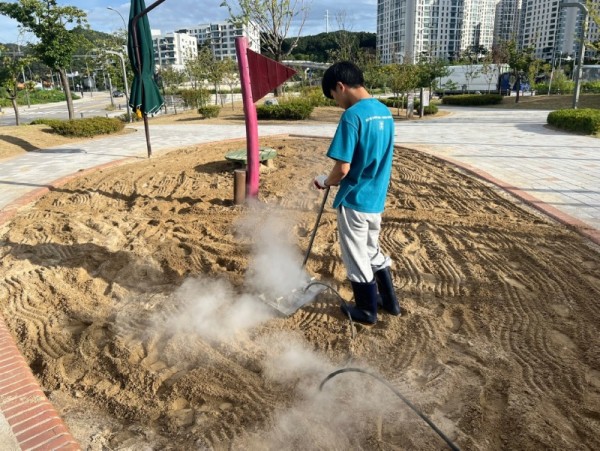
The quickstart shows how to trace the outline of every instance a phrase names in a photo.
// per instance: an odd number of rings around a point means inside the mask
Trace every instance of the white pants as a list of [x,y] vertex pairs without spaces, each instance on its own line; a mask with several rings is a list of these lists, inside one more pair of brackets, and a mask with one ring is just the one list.
[[374,278],[374,273],[391,265],[391,259],[382,253],[378,243],[381,224],[381,213],[363,213],[341,206],[337,209],[337,220],[342,259],[346,268],[348,279],[353,282],[366,283],[372,282]]

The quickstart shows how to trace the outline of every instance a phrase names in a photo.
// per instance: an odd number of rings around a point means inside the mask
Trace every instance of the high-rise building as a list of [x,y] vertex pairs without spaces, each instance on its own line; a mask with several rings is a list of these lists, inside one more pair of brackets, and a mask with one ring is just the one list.
[[215,57],[220,60],[230,58],[236,60],[235,37],[245,36],[248,40],[248,45],[250,49],[258,53],[260,52],[260,34],[257,26],[251,23],[243,26],[236,25],[229,22],[219,22],[217,23],[202,24],[195,27],[179,30],[179,32],[184,32],[194,37],[197,41],[198,46],[209,45]]
[[522,0],[501,0],[497,3],[495,11],[494,34],[493,45],[498,45],[503,42],[510,41],[518,41],[521,22],[521,16]]
[[[377,48],[382,64],[405,61],[415,62],[425,55],[440,59],[454,60],[468,52],[477,52],[481,49],[491,50],[494,44],[515,40],[520,48],[534,48],[534,57],[551,61],[557,54],[578,55],[580,33],[582,25],[582,15],[577,7],[560,7],[561,0],[378,0],[377,13]],[[598,27],[591,20],[587,40],[598,40]],[[591,0],[593,4],[600,5],[600,0]]]
[[388,63],[401,60],[415,62],[422,56],[430,56],[436,58],[454,60],[466,51],[477,51],[480,47],[491,48],[494,34],[495,7],[499,0],[378,0],[377,27],[377,46],[382,63]]

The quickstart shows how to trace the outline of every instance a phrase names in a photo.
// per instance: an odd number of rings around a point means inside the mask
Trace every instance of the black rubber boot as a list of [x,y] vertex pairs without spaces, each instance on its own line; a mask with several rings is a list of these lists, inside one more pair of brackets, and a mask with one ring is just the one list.
[[351,282],[356,306],[347,306],[344,303],[341,307],[342,312],[347,316],[349,314],[353,321],[368,324],[375,324],[377,320],[377,286],[375,281],[368,283]]
[[391,273],[389,267],[388,267],[374,273],[378,289],[382,308],[391,314],[396,316],[402,314],[402,310],[399,305],[395,292],[392,281]]

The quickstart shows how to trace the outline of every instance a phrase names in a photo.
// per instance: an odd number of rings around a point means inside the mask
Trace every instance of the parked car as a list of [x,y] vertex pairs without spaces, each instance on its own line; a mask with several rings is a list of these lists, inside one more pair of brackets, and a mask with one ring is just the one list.
[[115,90],[114,92],[113,90],[113,97],[123,97],[124,95],[124,93],[123,92],[119,90]]

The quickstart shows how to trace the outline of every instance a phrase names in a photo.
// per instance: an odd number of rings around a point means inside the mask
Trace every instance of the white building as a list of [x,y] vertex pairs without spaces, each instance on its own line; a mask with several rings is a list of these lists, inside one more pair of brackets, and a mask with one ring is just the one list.
[[235,40],[236,37],[245,36],[248,40],[249,48],[255,52],[260,53],[260,34],[258,29],[255,25],[251,24],[240,26],[227,22],[217,22],[219,23],[202,24],[195,27],[179,30],[179,32],[184,32],[194,37],[197,41],[198,46],[209,45],[216,59],[236,59]]
[[175,32],[161,34],[159,30],[152,30],[152,35],[154,50],[155,63],[158,68],[169,66],[178,70],[183,70],[185,66],[186,61],[195,59],[198,54],[198,50],[196,38],[185,33]]
[[493,44],[495,8],[499,0],[378,0],[377,33],[377,48],[383,63],[402,61],[416,62],[422,56],[429,56],[441,59],[457,59],[461,53],[481,46],[489,49]]
[[[504,41],[516,40],[521,49],[531,47],[535,49],[534,57],[550,61],[558,54],[578,55],[579,35],[582,25],[582,16],[578,7],[560,8],[561,0],[378,0],[377,19],[377,49],[383,64],[403,61],[416,62],[424,55],[442,59],[453,60],[468,51],[483,47],[488,50]],[[597,41],[599,32],[597,27],[591,19],[587,40]],[[594,4],[600,5],[600,0],[592,0]]]

